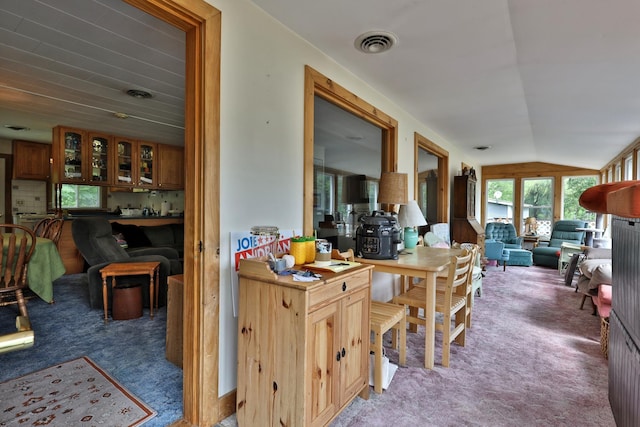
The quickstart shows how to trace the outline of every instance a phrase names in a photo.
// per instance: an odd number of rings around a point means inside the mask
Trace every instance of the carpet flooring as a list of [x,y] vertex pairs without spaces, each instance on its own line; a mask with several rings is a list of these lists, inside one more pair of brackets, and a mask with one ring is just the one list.
[[[587,303],[584,310],[579,310],[581,295],[564,285],[564,279],[553,269],[533,266],[525,267],[489,268],[483,281],[483,298],[476,297],[471,329],[467,333],[467,343],[464,348],[452,343],[450,368],[441,367],[441,333],[436,333],[436,367],[432,370],[424,370],[424,339],[423,328],[407,335],[407,365],[398,369],[388,389],[379,395],[372,392],[369,401],[357,398],[333,421],[331,427],[380,426],[563,426],[602,427],[615,426],[608,399],[608,366],[600,348],[600,323]],[[236,426],[233,415],[219,424],[224,427]],[[387,353],[393,363],[398,363],[398,353],[387,348]],[[390,345],[390,333],[385,336],[386,346]]]
[[[332,423],[332,427],[425,425],[434,426],[615,426],[608,400],[608,361],[601,355],[599,339],[600,324],[589,308],[579,310],[581,296],[565,285],[563,279],[554,269],[533,266],[527,267],[490,268],[483,282],[484,295],[476,300],[473,316],[473,327],[467,332],[467,345],[462,347],[452,344],[451,368],[442,368],[440,334],[436,333],[436,367],[432,370],[424,370],[423,331],[408,334],[407,365],[398,369],[388,389],[381,396],[372,392],[369,400],[355,399]],[[88,356],[159,414],[145,426],[166,426],[182,415],[182,371],[166,360],[164,354],[166,308],[162,308],[155,319],[149,319],[147,310],[141,319],[103,323],[100,310],[89,310],[84,275],[72,275],[56,282],[54,292],[57,303],[50,305],[36,299],[29,301],[28,306],[36,337],[34,348],[0,355],[0,382],[78,357]],[[5,307],[0,310],[0,328],[12,331],[15,313]],[[219,424],[226,427],[236,425],[233,415]],[[397,352],[388,350],[391,361],[397,364]]]
[[86,356],[49,367],[5,382],[0,385],[0,426],[38,426],[49,425],[53,426],[74,425],[112,425],[134,427],[142,425],[157,414],[111,377]]
[[[54,283],[55,304],[48,304],[37,298],[29,300],[27,305],[32,325],[35,332],[35,343],[33,347],[0,355],[0,383],[50,366],[83,356],[87,356],[127,389],[157,412],[157,416],[145,423],[145,427],[165,426],[182,417],[182,370],[165,359],[166,307],[161,307],[154,319],[149,319],[149,312],[145,308],[143,317],[124,321],[112,321],[104,325],[102,311],[89,309],[86,275],[80,274],[64,276]],[[17,310],[12,306],[0,308],[0,333],[13,332]]]

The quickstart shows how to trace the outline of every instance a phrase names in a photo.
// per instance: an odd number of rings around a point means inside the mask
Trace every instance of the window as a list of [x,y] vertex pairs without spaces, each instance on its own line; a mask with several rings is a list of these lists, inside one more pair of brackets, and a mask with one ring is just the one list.
[[633,155],[630,155],[624,159],[624,175],[625,175],[624,179],[627,180],[632,180],[633,178]]
[[102,187],[97,186],[62,184],[61,187],[61,209],[98,209],[102,207]]
[[563,178],[563,192],[562,196],[563,210],[563,219],[577,219],[590,222],[592,226],[595,226],[595,213],[587,211],[579,205],[579,197],[585,190],[597,184],[597,176],[587,176],[583,177],[569,177]]
[[[487,203],[486,210],[486,222],[505,221],[513,224],[514,206],[514,179],[487,179],[486,184]],[[529,216],[526,206],[523,211],[523,219]]]
[[523,217],[535,217],[537,221],[537,227],[538,234],[549,235],[551,231],[553,218],[553,178],[527,178],[522,180],[523,190],[523,197],[522,206],[523,212],[528,212],[528,214],[523,214]]

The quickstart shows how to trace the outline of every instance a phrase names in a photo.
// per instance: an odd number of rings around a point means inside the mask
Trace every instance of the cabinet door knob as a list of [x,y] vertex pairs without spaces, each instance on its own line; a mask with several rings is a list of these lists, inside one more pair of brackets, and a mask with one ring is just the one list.
[[343,282],[342,289],[342,291],[346,291],[347,290],[347,286],[346,282]]
[[346,352],[345,348],[342,348],[341,355],[343,357],[345,357],[346,353]]
[[339,351],[338,351],[336,356],[336,360],[339,361],[340,361],[341,357],[341,355]]

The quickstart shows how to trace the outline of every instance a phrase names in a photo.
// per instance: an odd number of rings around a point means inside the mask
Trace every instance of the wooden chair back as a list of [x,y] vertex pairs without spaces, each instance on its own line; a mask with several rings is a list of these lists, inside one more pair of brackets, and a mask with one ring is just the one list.
[[36,237],[34,232],[30,229],[25,227],[13,224],[0,224],[0,241],[3,249],[0,253],[0,306],[15,304],[19,305],[21,315],[27,317],[26,307],[22,293],[22,290],[28,286],[27,277],[27,267],[35,248]]
[[60,239],[64,222],[63,218],[44,218],[37,222],[33,230],[36,236],[52,240],[57,247]]
[[46,231],[44,238],[45,237],[53,241],[57,248],[62,232],[62,228],[64,224],[64,220],[61,218],[50,218]]

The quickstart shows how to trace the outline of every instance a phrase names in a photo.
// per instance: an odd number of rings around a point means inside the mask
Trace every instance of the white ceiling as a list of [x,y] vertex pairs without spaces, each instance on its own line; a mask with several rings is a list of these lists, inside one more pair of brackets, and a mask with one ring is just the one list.
[[[288,0],[253,0],[254,3],[378,90],[451,143],[467,151],[478,145],[491,145],[492,149],[482,152],[473,150],[475,165],[539,161],[599,169],[640,135],[640,85],[635,83],[640,71],[640,2],[636,0]],[[172,144],[184,143],[184,33],[117,0],[13,0],[0,2],[0,138],[51,141],[51,127],[62,124]],[[359,34],[373,30],[391,31],[400,41],[391,51],[373,56],[355,50],[354,41]],[[123,93],[130,88],[147,90],[154,98],[138,100]],[[16,132],[4,128],[5,123],[30,127],[29,132]],[[117,110],[135,117],[124,120],[112,116]]]
[[[185,36],[183,32],[136,9],[119,0],[11,0],[0,2],[0,138],[50,142],[52,127],[62,125],[107,132],[117,135],[177,145],[184,144],[184,67]],[[128,89],[144,90],[152,94],[152,99],[137,99],[125,94]],[[29,131],[15,132],[4,127],[8,124],[29,127]],[[125,120],[114,117],[113,112],[123,112],[131,117]]]
[[[530,161],[540,161],[598,169],[640,136],[640,25],[640,1],[633,0],[339,0],[252,0],[255,4],[377,89],[451,143],[466,150],[489,144],[493,149],[473,152],[477,164],[497,164]],[[400,41],[391,51],[375,55],[361,53],[354,48],[354,41],[359,34],[374,30],[391,31]]]

